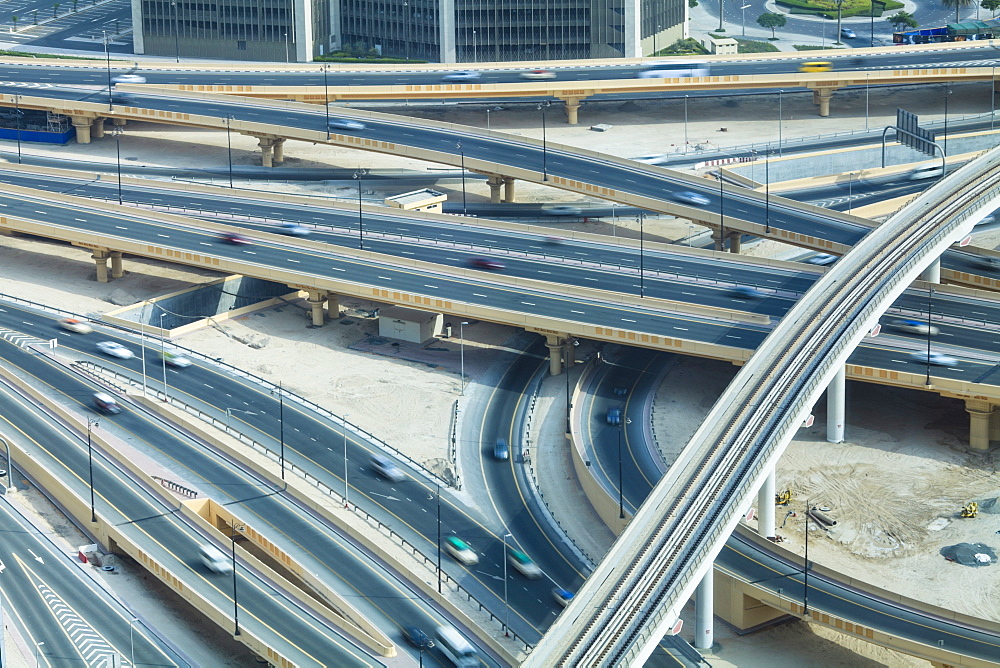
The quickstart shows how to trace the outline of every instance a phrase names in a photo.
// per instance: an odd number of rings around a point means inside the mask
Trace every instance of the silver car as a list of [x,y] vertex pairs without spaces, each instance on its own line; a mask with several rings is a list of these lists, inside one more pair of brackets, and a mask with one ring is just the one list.
[[114,357],[124,359],[130,359],[134,357],[134,353],[130,350],[121,344],[113,341],[104,341],[97,343],[97,349],[104,354]]

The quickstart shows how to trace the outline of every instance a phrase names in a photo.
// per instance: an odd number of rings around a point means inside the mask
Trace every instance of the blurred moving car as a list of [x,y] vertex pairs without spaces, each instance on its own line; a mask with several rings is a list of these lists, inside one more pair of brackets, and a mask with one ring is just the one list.
[[958,360],[952,357],[936,352],[918,351],[910,354],[909,358],[913,361],[923,364],[928,364],[936,366],[955,367],[958,365]]
[[402,629],[405,639],[413,646],[419,649],[426,650],[434,647],[434,642],[421,628],[414,626],[407,626]]
[[470,267],[489,270],[503,270],[505,267],[503,263],[495,259],[482,257],[476,257],[478,258],[473,258],[468,261]]
[[134,357],[134,353],[130,350],[121,344],[113,341],[102,341],[97,344],[97,349],[101,352],[110,356],[123,359],[130,359]]
[[670,161],[670,155],[666,154],[657,154],[655,155],[651,155],[632,158],[634,161],[650,165],[667,165]]
[[354,131],[366,129],[366,125],[362,122],[350,119],[340,119],[334,118],[329,120],[328,125],[328,129],[350,130]]
[[672,200],[697,206],[704,206],[708,204],[710,200],[705,195],[691,191],[680,191],[671,193],[670,196]]
[[279,233],[297,237],[302,237],[309,236],[310,230],[302,225],[292,222],[285,222],[278,231]]
[[84,321],[76,318],[66,318],[59,321],[59,327],[65,330],[76,333],[83,334],[91,333],[93,330],[91,326]]
[[508,555],[508,559],[512,566],[528,579],[535,579],[542,576],[542,571],[525,553],[518,550],[511,550]]
[[830,254],[820,253],[808,257],[805,262],[813,265],[824,266],[830,265],[837,261],[838,256]]
[[556,78],[556,73],[552,71],[543,69],[534,69],[526,71],[520,73],[520,78],[528,80],[550,80]]
[[808,61],[800,64],[798,70],[805,73],[824,72],[831,71],[833,68],[833,64],[828,61]]
[[401,482],[405,477],[403,471],[390,460],[382,455],[372,455],[370,461],[371,468],[376,475],[392,482]]
[[564,243],[565,239],[561,237],[553,236],[547,236],[543,239],[546,244],[557,245]]
[[221,550],[211,545],[206,544],[199,547],[199,556],[201,561],[204,566],[214,573],[225,574],[232,572],[232,566],[231,559],[224,554]]
[[136,99],[136,94],[129,92],[114,91],[111,95],[111,101],[116,104],[121,104],[130,105],[134,103]]
[[889,324],[892,329],[908,333],[920,335],[937,335],[939,331],[938,327],[934,326],[922,321],[909,319],[898,319],[890,322]]
[[978,256],[974,256],[971,261],[976,267],[993,271],[1000,270],[1000,258]]
[[493,454],[494,459],[501,461],[507,461],[509,457],[509,447],[507,441],[503,438],[497,438],[494,445]]
[[445,74],[442,78],[442,80],[448,82],[465,82],[476,81],[481,78],[481,74],[476,71],[458,71]]
[[455,536],[449,536],[444,540],[445,549],[452,558],[465,565],[476,565],[479,561],[478,556],[467,543]]
[[569,205],[547,205],[542,207],[542,211],[545,215],[554,216],[578,216],[582,215],[582,210],[580,207]]
[[574,598],[574,593],[566,589],[557,587],[552,590],[552,594],[558,604],[565,608]]
[[161,358],[166,365],[180,368],[185,368],[191,366],[192,362],[191,360],[180,352],[168,350],[164,350],[162,353]]
[[146,78],[137,74],[122,74],[114,77],[112,81],[117,84],[129,84],[133,83],[138,84],[146,83]]
[[764,296],[762,292],[755,288],[748,286],[736,286],[729,291],[729,295],[743,299],[759,299]]
[[92,401],[96,409],[101,412],[106,414],[115,415],[121,412],[121,407],[117,402],[115,398],[108,394],[103,392],[97,392],[92,396]]
[[844,27],[846,28],[842,28],[840,32],[841,38],[850,39],[855,39],[857,36],[854,30],[849,28]]
[[223,242],[235,245],[252,245],[251,241],[245,237],[235,232],[227,232],[220,235],[220,238]]
[[915,168],[909,173],[908,180],[920,180],[942,176],[942,165],[938,164],[926,165]]
[[606,416],[606,420],[607,424],[614,426],[620,425],[622,420],[622,413],[621,408],[617,407],[612,407],[608,409]]

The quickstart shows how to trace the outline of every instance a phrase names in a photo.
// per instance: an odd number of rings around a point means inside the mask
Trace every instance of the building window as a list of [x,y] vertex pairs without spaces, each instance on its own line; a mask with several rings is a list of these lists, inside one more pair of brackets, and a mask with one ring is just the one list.
[[247,42],[244,40],[240,40],[238,41],[237,42],[237,49],[243,51],[247,50]]

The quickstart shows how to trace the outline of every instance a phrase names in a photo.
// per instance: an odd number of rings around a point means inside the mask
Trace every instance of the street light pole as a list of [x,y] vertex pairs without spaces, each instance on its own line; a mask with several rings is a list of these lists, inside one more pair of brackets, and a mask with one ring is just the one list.
[[284,36],[285,54],[286,64],[289,63],[289,49],[288,36],[286,31],[283,35]]
[[91,514],[91,522],[96,523],[95,499],[94,490],[93,474],[92,455],[92,446],[91,433],[92,429],[99,426],[99,421],[88,417],[87,432],[88,461]]
[[464,348],[464,326],[470,324],[466,321],[462,321],[460,324],[460,361],[461,388],[460,395],[464,397],[465,381]]
[[20,95],[16,93],[14,96],[15,108],[17,123],[16,140],[17,138],[17,146],[18,164],[22,164],[21,141],[21,126],[22,128],[21,113],[19,107],[19,101]]
[[147,397],[146,352],[145,326],[146,314],[146,307],[149,303],[149,300],[145,300],[140,311],[140,333],[142,385],[143,396]]
[[619,476],[618,484],[619,492],[619,519],[624,519],[625,517],[623,506],[623,473],[621,449],[622,431],[620,424],[617,433],[617,437],[618,449],[617,447]]
[[463,142],[459,141],[456,145],[460,152],[462,179],[462,191],[463,211],[463,215],[467,215],[467,202],[466,179]]
[[231,142],[231,122],[234,117],[230,114],[226,114],[226,121],[227,142],[228,164],[229,185],[232,190],[234,188],[233,181],[233,166]]
[[638,217],[640,236],[639,240],[640,242],[640,263],[639,267],[640,271],[640,298],[644,298],[644,235],[643,231],[644,219],[644,211],[640,211]]
[[362,183],[363,177],[368,171],[359,167],[353,174],[353,178],[357,180],[358,184],[358,210],[359,232],[359,249],[363,251],[363,220],[362,197]]
[[782,96],[783,90],[779,88],[778,93],[778,119],[779,123],[778,132],[778,148],[779,158],[782,154]]
[[721,249],[724,253],[726,249],[725,241],[724,208],[724,179],[720,168],[718,174],[719,178],[720,188],[720,239]]
[[175,56],[175,62],[179,64],[179,27],[177,11],[177,1],[171,1],[171,6],[173,11],[174,25]]
[[837,11],[837,34],[836,41],[833,43],[836,45],[841,45],[842,16],[842,5],[845,0],[835,0]]
[[441,508],[440,487],[440,483],[437,483],[436,488],[437,510],[437,590],[440,595],[442,592],[442,577],[441,554]]
[[329,115],[329,104],[328,81],[328,64],[324,63],[323,68],[324,94],[324,106],[327,135],[327,140],[331,139],[330,138]]
[[404,0],[403,5],[403,12],[404,14],[403,19],[406,32],[404,39],[405,47],[405,58],[408,62],[410,51],[410,31],[409,27],[411,22],[408,10],[408,2]]
[[684,140],[685,146],[684,150],[685,154],[687,153],[689,144],[688,133],[688,103],[689,95],[685,94],[684,97]]
[[949,99],[953,92],[950,88],[948,88],[944,98],[944,133],[942,153],[947,157],[948,129],[948,115]]
[[769,149],[765,156],[765,226],[766,224],[765,233],[770,234],[769,221],[769,159],[770,151]]
[[548,181],[547,172],[547,149],[546,126],[546,109],[550,106],[550,102],[547,100],[539,103],[538,108],[541,112],[542,116],[543,144],[543,181]]
[[234,636],[238,636],[241,634],[238,617],[237,579],[236,556],[236,536],[237,532],[242,532],[244,529],[243,525],[238,525],[234,524],[231,531],[232,553],[233,592],[234,606]]
[[283,433],[283,391],[281,382],[279,382],[277,390],[279,401],[279,432],[280,454],[281,480],[285,481],[285,447]]
[[509,637],[509,611],[508,588],[508,577],[507,564],[508,560],[507,555],[507,538],[513,536],[509,533],[505,533],[503,537],[504,545],[503,557],[504,569],[504,591],[505,613],[503,628],[505,637]]
[[342,417],[342,427],[344,451],[344,480],[345,484],[344,503],[345,509],[349,508],[348,495],[349,492],[348,471],[349,462],[348,457],[348,443],[346,427],[346,419],[349,415],[345,413]]
[[113,111],[112,88],[110,57],[109,44],[106,30],[102,30],[102,34],[104,35],[104,43],[106,58],[106,64],[108,88],[109,111]]
[[750,4],[746,4],[741,6],[742,16],[742,36],[744,37],[746,36],[745,29],[745,10],[751,6]]
[[927,359],[925,385],[930,388],[932,384],[930,373],[931,347],[931,323],[932,309],[933,289],[932,285],[928,285],[927,319],[928,330],[926,352]]
[[162,312],[159,317],[159,323],[161,343],[161,361],[163,369],[164,402],[167,402],[168,398],[167,371],[167,359],[165,355],[165,343],[166,337],[164,333],[163,319],[167,314],[166,312]]
[[120,147],[120,137],[123,131],[121,126],[115,125],[112,131],[116,144],[117,179],[117,183],[118,201],[121,206],[123,204],[121,174]]

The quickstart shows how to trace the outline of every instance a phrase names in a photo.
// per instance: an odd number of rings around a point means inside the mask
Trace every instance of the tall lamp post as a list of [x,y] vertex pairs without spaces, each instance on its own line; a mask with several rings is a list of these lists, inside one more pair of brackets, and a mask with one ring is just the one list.
[[640,211],[637,217],[639,225],[640,239],[640,263],[639,267],[640,289],[640,298],[644,298],[644,235],[643,231],[644,221],[644,211]]
[[362,197],[362,186],[363,176],[368,173],[368,169],[363,169],[359,167],[353,174],[353,178],[357,180],[358,186],[358,212],[359,234],[359,249],[363,251],[363,220]]
[[122,189],[122,178],[120,154],[120,137],[123,133],[122,127],[116,124],[111,131],[115,139],[116,147],[117,179],[117,185],[118,201],[121,206],[123,204]]
[[113,111],[112,88],[109,42],[106,29],[101,31],[104,36],[104,48],[106,56],[106,66],[108,87],[109,111]]
[[245,529],[245,526],[241,524],[238,525],[234,523],[232,527],[230,538],[232,543],[232,562],[233,584],[234,614],[234,627],[235,625],[234,635],[238,636],[241,634],[238,617],[237,579],[236,556],[236,538],[238,533],[242,533]]
[[230,114],[226,114],[226,121],[227,143],[228,165],[229,186],[232,190],[234,188],[233,181],[233,166],[231,142],[231,122],[235,118]]
[[92,446],[91,433],[93,429],[99,427],[99,420],[88,417],[87,422],[88,465],[90,493],[91,517],[91,522],[96,523],[95,499],[94,490],[93,474],[92,455]]
[[617,432],[617,442],[618,468],[619,478],[618,482],[619,494],[619,519],[624,519],[625,517],[623,505],[623,474],[621,442],[622,440],[622,427],[619,425]]
[[684,140],[685,146],[684,150],[685,154],[687,153],[689,144],[688,133],[688,105],[689,95],[685,94],[684,97]]
[[437,512],[437,590],[440,595],[442,592],[442,577],[441,554],[441,508],[440,483],[437,483],[436,488]]
[[456,143],[456,147],[460,152],[462,179],[462,191],[463,211],[463,215],[467,215],[467,202],[466,179],[463,142],[460,141]]
[[[279,430],[280,457],[281,478],[283,482],[285,479],[285,448],[283,432],[283,391],[281,382],[279,382],[276,392],[279,400]],[[272,390],[272,397],[275,392],[276,391]]]
[[780,157],[782,154],[782,97],[783,90],[779,88],[778,93],[778,151]]
[[408,2],[404,0],[403,5],[403,19],[406,32],[404,37],[405,51],[405,58],[408,62],[410,51],[410,29],[409,27],[411,22],[408,9]]
[[344,480],[345,484],[344,503],[345,509],[349,507],[348,498],[349,483],[348,480],[348,467],[349,463],[348,456],[348,443],[346,425],[346,420],[349,415],[345,413],[342,417],[342,428],[344,452]]
[[942,153],[947,156],[948,130],[949,102],[949,99],[953,92],[952,89],[948,88],[944,97],[944,132]]
[[17,146],[18,164],[22,164],[21,141],[22,114],[19,108],[19,101],[20,95],[15,93],[14,97],[16,118],[17,125],[16,128],[16,140]]
[[328,81],[328,64],[324,63],[322,69],[323,73],[324,91],[324,106],[326,125],[327,140],[331,139],[330,138],[329,115],[329,104]]
[[289,47],[288,36],[287,32],[283,33],[285,50],[285,54],[286,64],[289,63]]
[[174,21],[174,30],[175,52],[175,62],[179,64],[179,34],[178,9],[176,0],[172,0],[171,3]]
[[466,321],[462,321],[460,324],[460,360],[461,388],[460,395],[464,396],[465,383],[464,346],[464,327],[470,323]]
[[503,537],[504,545],[503,557],[504,569],[504,591],[505,613],[503,628],[505,637],[509,637],[509,604],[508,595],[507,546],[507,538],[513,535],[509,533],[505,533]]
[[168,388],[167,383],[167,359],[165,353],[165,344],[166,338],[164,331],[163,319],[167,314],[166,312],[162,312],[159,317],[159,324],[161,343],[161,360],[163,371],[164,402],[168,402],[168,396],[167,392]]
[[542,117],[543,143],[543,181],[547,181],[547,149],[546,126],[546,111],[550,104],[548,100],[542,101],[544,102],[539,103],[537,108],[541,111]]
[[933,289],[932,285],[928,285],[928,291],[927,314],[927,324],[928,328],[926,352],[926,373],[925,384],[928,388],[932,386],[930,371],[931,361],[931,321],[932,311]]
[[742,36],[744,37],[746,36],[745,29],[746,24],[745,21],[745,10],[753,5],[747,4],[741,6],[742,18]]
[[724,181],[721,169],[721,166],[718,172],[720,186],[720,190],[719,194],[720,198],[720,217],[719,221],[720,225],[720,238],[721,250],[725,253],[726,247],[724,216]]

